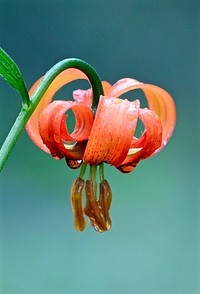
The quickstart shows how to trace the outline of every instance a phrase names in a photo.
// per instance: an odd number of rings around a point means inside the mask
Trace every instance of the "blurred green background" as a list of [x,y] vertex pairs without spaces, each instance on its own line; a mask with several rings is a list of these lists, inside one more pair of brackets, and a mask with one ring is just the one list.
[[[67,293],[110,294],[114,293],[159,294],[181,294],[200,293],[200,263],[199,252],[200,248],[199,189],[199,160],[200,54],[200,2],[192,0],[70,0],[41,0],[0,0],[0,44],[18,64],[29,87],[55,63],[69,57],[77,57],[83,59],[93,65],[103,80],[113,83],[124,77],[131,77],[147,83],[155,84],[167,90],[174,98],[177,108],[177,124],[174,135],[164,151],[154,157],[140,163],[133,173],[126,175],[122,174],[112,167],[106,166],[106,177],[112,186],[113,200],[111,211],[113,226],[109,232],[98,234],[88,225],[84,233],[78,233],[74,228],[69,196],[71,182],[78,175],[78,171],[69,170],[64,161],[56,161],[35,147],[24,130],[0,176],[0,294],[63,294]],[[0,143],[4,140],[20,109],[20,96],[1,79],[0,84]],[[61,99],[71,99],[69,88],[65,86]]]

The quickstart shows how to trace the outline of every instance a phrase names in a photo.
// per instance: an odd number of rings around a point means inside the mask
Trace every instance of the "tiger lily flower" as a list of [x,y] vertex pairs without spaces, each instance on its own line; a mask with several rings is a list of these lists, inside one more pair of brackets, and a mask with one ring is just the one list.
[[[92,104],[93,94],[91,89],[86,90],[77,90],[73,92],[74,101],[58,100],[52,102],[53,96],[61,87],[70,82],[79,79],[87,79],[86,75],[78,69],[67,69],[57,76],[49,87],[27,124],[26,128],[29,135],[33,142],[41,149],[46,152],[51,154],[55,159],[60,159],[64,158],[70,168],[77,168],[81,166],[80,176],[74,180],[71,190],[71,199],[72,209],[74,216],[74,223],[77,230],[83,231],[85,227],[85,222],[84,213],[88,216],[90,225],[100,232],[109,230],[111,226],[109,211],[112,199],[112,194],[110,186],[104,177],[103,163],[107,163],[115,167],[120,171],[124,173],[128,173],[134,170],[139,161],[147,158],[156,154],[162,150],[169,140],[174,130],[176,119],[176,111],[174,101],[168,92],[157,86],[142,83],[134,79],[129,78],[121,79],[112,86],[107,82],[102,82],[104,94],[99,97],[99,102],[96,109],[92,109]],[[120,96],[138,88],[143,91],[148,103],[148,108],[140,108],[140,100],[130,101],[126,99],[121,99]],[[67,111],[72,109],[75,119],[75,126],[73,132],[69,133],[67,126]],[[145,128],[140,138],[134,136],[138,120],[141,120]],[[96,172],[98,166],[100,173],[100,195],[97,200],[97,191]],[[85,182],[83,178],[87,166],[90,166],[89,180]],[[42,78],[33,85],[30,91],[30,95],[35,91]],[[82,192],[85,186],[86,204],[83,208]]]

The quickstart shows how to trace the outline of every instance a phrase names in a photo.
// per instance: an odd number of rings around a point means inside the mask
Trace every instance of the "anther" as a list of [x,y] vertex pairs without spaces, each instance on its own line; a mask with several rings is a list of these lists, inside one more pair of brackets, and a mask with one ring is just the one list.
[[80,178],[78,178],[74,180],[72,184],[70,196],[71,200],[71,204],[74,217],[74,224],[75,228],[79,231],[83,231],[85,229],[86,223],[84,218],[84,214],[82,200],[82,191],[84,187],[84,180]]

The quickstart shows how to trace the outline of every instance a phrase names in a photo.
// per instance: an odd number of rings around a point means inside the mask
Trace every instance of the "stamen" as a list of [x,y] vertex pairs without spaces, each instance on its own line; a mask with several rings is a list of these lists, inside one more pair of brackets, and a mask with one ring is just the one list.
[[99,208],[100,208],[102,213],[105,220],[105,222],[107,230],[109,230],[110,229],[112,224],[109,214],[109,210],[111,205],[112,199],[112,192],[110,187],[107,181],[105,179],[104,181],[100,183],[100,195],[98,203],[99,203]]
[[80,173],[79,178],[84,179],[84,177],[87,167],[87,163],[86,165],[83,161],[83,164],[82,164]]
[[107,230],[105,222],[102,216],[101,210],[100,210],[97,202],[95,198],[95,192],[93,188],[93,181],[89,180],[87,180],[86,183],[85,191],[86,197],[86,205],[84,211],[85,213],[88,217],[90,225],[97,231],[100,232]]
[[101,183],[103,180],[104,182],[104,164],[102,161],[99,165],[99,173]]
[[[72,209],[74,216],[74,224],[75,228],[79,231],[84,231],[86,223],[85,225],[84,213],[88,216],[89,224],[98,232],[102,232],[106,231],[110,229],[112,224],[109,214],[109,210],[111,205],[112,199],[112,192],[110,187],[108,183],[104,178],[104,168],[102,162],[99,166],[100,183],[99,186],[100,195],[98,200],[97,197],[97,185],[96,176],[97,166],[91,165],[90,164],[89,180],[86,181],[86,186],[84,180],[83,180],[87,166],[88,165],[82,162],[82,165],[79,178],[75,179],[72,185],[71,192],[71,201]],[[85,184],[85,190],[86,202],[85,207],[83,210],[82,195],[82,191]]]
[[86,205],[84,211],[85,213],[88,217],[90,225],[97,231],[99,232],[103,232],[109,230],[111,227],[111,220],[109,215],[109,211],[111,204],[112,198],[112,194],[111,189],[108,183],[104,178],[104,172],[103,163],[101,163],[99,167],[100,181],[101,181],[99,187],[100,193],[99,200],[97,200],[97,193],[96,174],[96,170],[97,166],[90,166],[90,180],[86,181],[85,193],[86,197]]
[[74,224],[75,228],[79,231],[83,231],[85,229],[86,223],[84,218],[84,214],[82,200],[82,191],[84,187],[84,180],[80,178],[78,178],[74,180],[72,184],[71,191],[70,195],[71,201],[72,210],[74,215]]
[[93,184],[93,188],[94,194],[95,199],[97,199],[96,192],[97,194],[97,185],[96,178],[97,166],[95,165],[90,165],[90,169],[89,178],[91,180]]

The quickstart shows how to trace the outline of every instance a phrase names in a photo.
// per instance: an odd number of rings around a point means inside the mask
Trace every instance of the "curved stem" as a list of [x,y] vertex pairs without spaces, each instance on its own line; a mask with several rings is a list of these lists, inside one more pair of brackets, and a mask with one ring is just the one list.
[[34,110],[48,88],[52,82],[56,77],[59,74],[63,71],[69,68],[75,68],[80,70],[85,73],[89,80],[90,81],[93,92],[93,101],[92,106],[93,108],[97,107],[99,100],[100,95],[104,95],[103,89],[100,78],[99,77],[97,73],[92,66],[82,60],[74,58],[70,58],[72,59],[67,59],[60,62],[53,66],[46,74],[40,83],[38,87],[32,96],[31,99],[33,106]]
[[85,73],[89,80],[93,91],[93,100],[92,107],[95,111],[96,106],[97,107],[100,95],[104,95],[102,86],[101,81],[98,75],[94,69],[87,63],[82,60],[74,58],[69,58],[71,59],[66,59],[58,63],[51,68],[46,74],[38,86],[36,90],[32,96],[29,107],[22,107],[22,108],[15,122],[1,148],[0,153],[0,171],[1,171],[15,144],[17,140],[25,126],[28,120],[37,106],[46,91],[54,79],[63,71],[69,68],[76,68],[80,70]]

